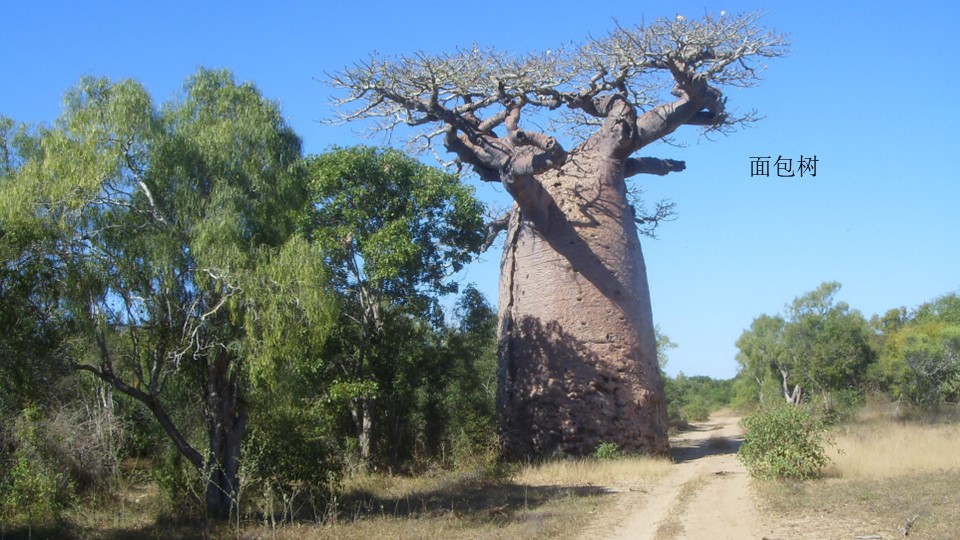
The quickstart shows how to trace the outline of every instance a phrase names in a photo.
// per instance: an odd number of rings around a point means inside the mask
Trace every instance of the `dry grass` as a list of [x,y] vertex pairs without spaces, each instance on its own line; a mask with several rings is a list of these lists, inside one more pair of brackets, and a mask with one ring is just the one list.
[[891,415],[868,410],[854,423],[835,429],[833,447],[829,453],[834,462],[821,480],[802,482],[758,482],[769,518],[780,525],[771,537],[796,539],[843,538],[876,535],[886,538],[904,537],[903,528],[910,521],[909,537],[935,539],[960,538],[960,434],[960,423],[910,423],[897,420]]
[[529,507],[504,505],[481,511],[438,511],[434,513],[399,517],[386,514],[381,516],[368,516],[355,521],[343,522],[332,525],[294,524],[272,529],[262,526],[244,526],[242,537],[246,539],[273,538],[296,540],[440,539],[459,539],[463,540],[568,537],[571,530],[579,530],[590,520],[591,514],[602,502],[601,497],[570,494],[558,496],[547,503]]
[[532,486],[543,486],[554,485],[569,486],[573,485],[602,486],[614,488],[647,485],[666,475],[673,464],[666,458],[626,457],[615,460],[600,461],[592,459],[564,460],[524,466],[513,479],[516,483]]
[[855,480],[837,479],[803,482],[763,482],[758,484],[763,499],[768,521],[777,525],[769,538],[799,540],[804,539],[849,538],[877,535],[883,538],[904,538],[901,528],[916,516],[909,531],[909,538],[937,540],[960,539],[960,472],[926,473],[876,480],[859,479]]
[[827,475],[861,479],[882,479],[914,474],[930,473],[960,469],[960,424],[944,425],[928,425],[910,424],[887,420],[881,420],[846,426],[835,432],[833,448],[829,452],[834,462]]
[[494,539],[570,537],[571,531],[578,531],[587,526],[600,506],[610,502],[611,489],[651,485],[669,470],[671,462],[661,459],[625,458],[611,461],[581,460],[564,460],[523,466],[507,479],[498,482],[490,481],[481,473],[444,473],[415,477],[398,477],[362,475],[347,479],[342,499],[337,503],[341,509],[336,523],[322,526],[286,526],[275,531],[262,527],[244,528],[246,538],[287,538],[300,540],[327,539]]
[[[580,460],[553,461],[539,465],[459,472],[441,471],[413,477],[364,474],[348,477],[334,505],[326,509],[326,523],[307,521],[272,526],[266,518],[248,518],[240,527],[221,525],[206,531],[205,536],[220,538],[315,540],[406,539],[459,539],[566,538],[588,526],[602,507],[609,506],[616,490],[652,485],[669,470],[670,462],[661,459],[626,458],[612,461]],[[158,520],[160,506],[159,495],[154,485],[145,480],[127,485],[116,497],[101,501],[91,501],[70,516],[66,537],[123,540],[130,538],[191,538],[203,534],[204,523],[174,523]]]

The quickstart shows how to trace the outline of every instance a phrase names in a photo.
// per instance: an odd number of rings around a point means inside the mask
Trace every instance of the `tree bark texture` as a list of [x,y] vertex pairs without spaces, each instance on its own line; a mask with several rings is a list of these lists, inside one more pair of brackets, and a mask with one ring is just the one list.
[[207,368],[207,417],[210,448],[204,472],[207,479],[206,504],[208,515],[219,520],[226,520],[236,514],[238,501],[240,453],[242,440],[247,418],[238,406],[238,389],[236,375],[230,372],[238,367],[231,365],[229,354],[225,351],[216,355]]
[[512,215],[502,261],[499,304],[500,318],[499,340],[498,397],[503,445],[507,457],[547,456],[555,453],[591,455],[602,441],[616,443],[622,451],[661,454],[668,452],[667,425],[663,387],[657,361],[652,313],[644,260],[624,181],[626,161],[587,145],[572,152],[562,167],[539,174],[535,204],[543,210],[534,220],[516,205]]

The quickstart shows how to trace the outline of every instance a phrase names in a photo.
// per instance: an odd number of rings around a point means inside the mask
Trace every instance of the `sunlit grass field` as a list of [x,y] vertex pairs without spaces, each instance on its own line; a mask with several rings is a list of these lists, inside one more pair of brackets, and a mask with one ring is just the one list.
[[778,537],[801,539],[856,537],[900,538],[904,537],[937,540],[960,538],[960,426],[955,411],[904,420],[891,403],[884,406],[867,406],[856,419],[834,428],[828,452],[832,462],[826,469],[821,479],[804,482],[761,482],[757,484],[768,520],[779,525]]
[[894,421],[873,421],[845,426],[836,431],[830,454],[834,463],[827,469],[827,475],[850,479],[883,479],[900,477],[913,474],[936,473],[960,469],[960,424],[927,425],[906,423]]

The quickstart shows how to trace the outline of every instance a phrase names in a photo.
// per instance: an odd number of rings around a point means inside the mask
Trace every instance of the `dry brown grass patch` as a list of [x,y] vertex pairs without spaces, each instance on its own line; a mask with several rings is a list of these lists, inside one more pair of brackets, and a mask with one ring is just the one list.
[[610,488],[629,488],[652,485],[670,469],[669,460],[629,457],[610,461],[599,461],[591,459],[561,460],[523,466],[501,481],[493,481],[483,472],[443,472],[415,477],[360,475],[346,479],[335,523],[324,526],[286,526],[276,531],[260,527],[246,528],[243,532],[252,537],[273,536],[300,540],[323,539],[413,538],[422,539],[496,539],[569,537],[571,531],[581,530],[593,519],[595,510],[609,501]]
[[883,538],[903,537],[904,527],[910,521],[909,538],[943,539],[960,537],[960,434],[960,425],[903,423],[882,415],[872,415],[853,425],[842,426],[834,431],[834,443],[829,452],[834,462],[829,468],[825,479],[805,482],[759,482],[760,491],[766,504],[766,512],[778,526],[772,538],[842,538],[878,535]]
[[886,420],[879,420],[843,427],[835,432],[833,446],[828,452],[834,463],[826,473],[847,478],[879,479],[960,469],[960,424],[936,425],[919,425]]
[[960,472],[916,474],[877,480],[845,480],[833,479],[803,482],[760,482],[759,487],[766,504],[765,513],[773,516],[778,526],[770,537],[797,539],[854,538],[861,536],[878,535],[883,538],[904,538],[901,528],[916,515],[909,531],[909,538],[937,540],[957,538],[960,530],[960,492],[955,488],[960,482]]
[[600,486],[616,488],[651,485],[669,472],[672,465],[671,460],[664,458],[636,457],[624,457],[619,459],[611,460],[579,459],[561,460],[523,466],[514,478],[517,483],[532,486]]

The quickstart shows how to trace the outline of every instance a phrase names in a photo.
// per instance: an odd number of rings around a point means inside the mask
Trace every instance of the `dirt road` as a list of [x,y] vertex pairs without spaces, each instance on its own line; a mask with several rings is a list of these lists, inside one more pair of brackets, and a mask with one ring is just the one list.
[[749,476],[736,456],[743,430],[738,426],[739,418],[718,416],[705,423],[694,424],[690,430],[671,440],[676,463],[671,473],[647,493],[630,493],[624,497],[611,520],[616,525],[599,534],[597,529],[592,529],[591,536],[612,540],[735,539],[759,539],[770,532],[762,523],[749,487]]

